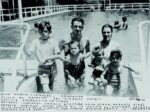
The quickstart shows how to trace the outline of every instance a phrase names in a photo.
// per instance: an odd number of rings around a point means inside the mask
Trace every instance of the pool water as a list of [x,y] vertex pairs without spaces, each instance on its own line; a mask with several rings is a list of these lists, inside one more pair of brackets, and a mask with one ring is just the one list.
[[[101,28],[104,24],[108,23],[112,25],[113,25],[115,20],[119,20],[121,23],[121,19],[123,15],[127,16],[128,20],[128,26],[129,26],[127,30],[119,30],[121,31],[114,30],[113,36],[112,40],[113,40],[119,43],[121,48],[123,52],[123,61],[132,62],[139,62],[141,61],[140,56],[140,52],[139,39],[137,30],[137,26],[140,21],[147,20],[147,16],[146,13],[140,11],[138,12],[132,12],[121,14],[115,11],[113,12],[72,12],[48,17],[36,20],[30,21],[28,22],[30,23],[32,28],[33,28],[33,23],[43,21],[50,21],[50,22],[52,26],[52,35],[58,39],[59,40],[65,38],[67,38],[67,36],[71,31],[71,26],[70,28],[71,20],[73,17],[80,16],[84,18],[85,22],[85,26],[83,30],[83,35],[85,35],[90,40],[91,44],[91,48],[99,42],[102,38],[101,32]],[[0,42],[0,46],[7,47],[13,46],[14,47],[18,47],[20,41],[19,32],[19,28],[13,28],[8,28],[4,30],[0,30],[0,37],[1,41]],[[37,32],[35,30],[31,30],[31,31],[28,38],[27,44],[30,44],[31,41],[39,36]],[[6,56],[4,51],[1,51],[0,59],[7,58],[14,58],[14,57],[16,53],[15,51],[11,53],[6,52]]]
[[[102,26],[107,23],[113,25],[115,20],[117,20],[121,21],[121,19],[123,15],[127,16],[128,20],[128,29],[126,30],[114,30],[112,39],[120,44],[120,47],[123,52],[123,62],[130,63],[139,63],[141,62],[140,51],[139,39],[138,34],[138,30],[137,26],[140,21],[147,20],[147,15],[146,13],[141,11],[135,12],[129,12],[120,13],[113,11],[111,12],[71,12],[57,15],[39,19],[30,21],[28,22],[34,30],[31,30],[26,45],[29,46],[33,39],[37,38],[39,36],[38,32],[34,29],[34,24],[35,22],[46,21],[50,21],[50,22],[52,26],[52,34],[55,38],[59,40],[67,38],[68,35],[71,31],[71,19],[74,17],[79,16],[83,17],[85,21],[85,25],[83,31],[83,35],[85,35],[90,40],[92,49],[100,40],[102,40],[101,29]],[[8,33],[8,36],[6,30],[2,32],[0,32],[0,37],[2,41],[0,42],[0,46],[7,46],[5,45],[17,46],[20,40],[17,38],[20,36],[16,36],[16,33]],[[56,93],[60,93],[61,89],[63,89],[62,85],[64,85],[64,77],[63,73],[62,66],[58,66],[59,69],[56,80],[60,82],[59,83],[55,83],[54,86]],[[16,52],[9,53],[5,52],[1,52],[0,57],[1,59],[6,58],[15,58],[15,56]],[[92,70],[91,68],[87,68],[86,73],[87,79],[91,76]],[[80,93],[86,94],[90,93],[89,86],[88,89],[84,90],[80,90]],[[9,42],[5,40],[5,37],[13,37],[12,42],[6,43]],[[11,28],[13,29],[8,29],[13,32],[17,32],[20,30],[16,28],[17,29]],[[87,64],[90,62],[90,59],[86,60]],[[78,89],[77,91],[73,91],[73,92],[78,94]],[[100,94],[97,91],[96,95]],[[18,40],[14,42],[14,37],[16,40]],[[3,33],[6,33],[4,37]],[[90,92],[93,92],[92,88]],[[93,95],[96,93],[91,93]]]

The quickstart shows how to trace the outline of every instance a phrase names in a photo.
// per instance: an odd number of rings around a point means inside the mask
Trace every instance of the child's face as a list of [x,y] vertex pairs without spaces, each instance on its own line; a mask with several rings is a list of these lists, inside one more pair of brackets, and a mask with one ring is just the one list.
[[50,32],[48,31],[46,27],[44,29],[39,31],[39,32],[41,36],[42,41],[43,40],[47,40],[49,37]]
[[113,65],[118,66],[119,66],[121,59],[121,58],[118,54],[114,54],[110,59],[110,61]]
[[79,52],[79,48],[76,43],[72,44],[70,46],[70,51],[72,55],[77,55]]
[[99,51],[98,49],[98,53],[95,57],[99,59],[102,59],[104,56],[104,52],[101,48]]

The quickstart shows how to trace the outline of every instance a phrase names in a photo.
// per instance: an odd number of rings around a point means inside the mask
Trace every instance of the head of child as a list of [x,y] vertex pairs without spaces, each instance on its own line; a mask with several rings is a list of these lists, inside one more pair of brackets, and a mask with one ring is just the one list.
[[109,59],[111,64],[112,64],[116,67],[120,66],[120,62],[122,59],[122,54],[121,50],[117,49],[111,51]]
[[99,60],[102,60],[104,56],[104,50],[102,49],[98,49],[96,53],[94,53],[95,58]]
[[125,22],[127,21],[127,17],[123,16],[125,17],[122,17],[122,21]]
[[69,48],[71,55],[75,55],[74,56],[80,53],[80,46],[79,42],[75,41],[71,41],[69,45]]
[[45,21],[38,24],[39,23],[36,23],[34,24],[35,28],[37,28],[39,32],[40,36],[41,35],[40,39],[45,40],[47,40],[49,38],[49,34],[53,31],[51,31],[51,27],[50,22]]

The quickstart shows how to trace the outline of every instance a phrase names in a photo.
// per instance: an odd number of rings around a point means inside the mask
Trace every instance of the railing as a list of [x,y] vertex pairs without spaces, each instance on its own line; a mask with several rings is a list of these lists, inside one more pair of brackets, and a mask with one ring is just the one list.
[[[1,23],[0,25],[3,26],[1,25],[6,26],[6,25],[9,26],[7,25],[14,26],[20,26],[21,31],[22,30],[22,26],[26,26],[26,31],[23,36],[22,38],[21,36],[21,42],[19,48],[13,47],[0,47],[1,50],[18,50],[16,57],[14,61],[14,65],[12,65],[12,70],[10,71],[6,71],[11,73],[8,74],[11,74],[11,80],[9,80],[9,84],[11,84],[11,87],[6,87],[5,83],[4,86],[4,91],[8,91],[6,92],[10,91],[12,92],[16,91],[16,82],[17,84],[16,80],[16,76],[18,69],[19,65],[18,64],[20,61],[23,54],[23,51],[27,38],[28,35],[30,30],[30,25],[26,23],[16,23],[9,22],[5,23]],[[22,61],[22,65],[26,66],[25,63],[26,65],[26,61]],[[26,71],[26,67],[23,68],[24,73],[24,75]],[[24,55],[23,57],[25,57]]]
[[[102,4],[91,4],[75,5],[60,5],[50,6],[36,7],[32,7],[22,8],[22,13],[24,21],[26,21],[42,17],[48,16],[50,15],[59,13],[69,11],[83,11],[102,10],[120,10],[121,6],[123,9],[124,10],[133,10],[131,11],[138,10],[148,10],[149,6],[149,3],[124,3],[126,4],[120,3],[114,3],[110,4],[105,4],[105,6]],[[19,17],[18,9],[14,9],[16,8],[12,9],[4,9],[0,10],[0,21],[8,21],[17,20]]]
[[[67,8],[67,6],[62,6],[58,5],[60,6],[50,6],[36,7],[32,7],[22,8],[22,15],[24,20],[22,21],[26,21],[31,19],[31,20],[35,18],[36,20],[36,17],[40,17],[39,18],[44,16],[48,16],[52,14],[58,14],[56,13],[67,11],[68,6]],[[18,20],[19,18],[19,13],[18,9],[14,8],[15,9],[4,9],[0,10],[0,21],[7,21]]]

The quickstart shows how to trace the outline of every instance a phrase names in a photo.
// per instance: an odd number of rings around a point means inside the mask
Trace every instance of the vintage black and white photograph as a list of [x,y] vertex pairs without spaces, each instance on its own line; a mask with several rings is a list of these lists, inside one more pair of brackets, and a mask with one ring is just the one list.
[[148,88],[150,80],[149,72],[150,66],[150,37],[149,39],[150,23],[149,0],[0,0],[0,92],[12,92],[58,94],[80,95],[99,96],[122,97],[147,97],[150,92]]

